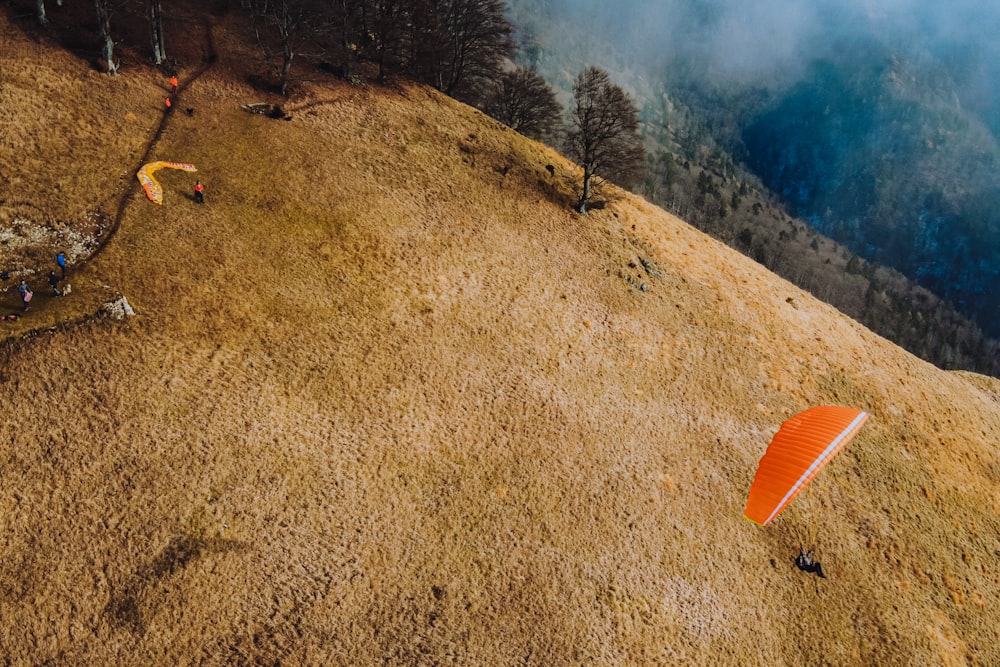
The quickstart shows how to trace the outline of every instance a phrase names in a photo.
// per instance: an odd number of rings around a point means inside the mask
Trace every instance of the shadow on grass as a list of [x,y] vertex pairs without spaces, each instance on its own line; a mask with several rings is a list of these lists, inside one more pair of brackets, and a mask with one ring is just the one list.
[[212,554],[245,551],[249,546],[245,542],[214,537],[209,538],[188,534],[181,534],[173,537],[161,551],[129,577],[121,589],[113,593],[104,610],[104,614],[113,627],[127,630],[136,635],[142,636],[146,630],[146,623],[142,611],[148,590],[159,582],[182,570],[201,557]]

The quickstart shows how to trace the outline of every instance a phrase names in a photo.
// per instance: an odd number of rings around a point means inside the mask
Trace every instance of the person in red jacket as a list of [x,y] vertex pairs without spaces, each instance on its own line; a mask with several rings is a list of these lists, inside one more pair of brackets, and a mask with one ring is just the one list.
[[194,191],[195,201],[200,204],[204,204],[204,194],[203,196],[204,187],[200,180],[196,180]]
[[177,94],[178,86],[178,80],[176,75],[170,77],[169,81],[171,88],[171,95],[174,96]]

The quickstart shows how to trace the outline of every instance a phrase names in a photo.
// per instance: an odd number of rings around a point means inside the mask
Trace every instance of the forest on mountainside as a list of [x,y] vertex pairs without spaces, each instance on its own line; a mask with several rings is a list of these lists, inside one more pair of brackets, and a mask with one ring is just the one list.
[[[992,129],[998,126],[994,94],[979,84],[993,75],[974,52],[942,39],[932,44],[912,45],[897,31],[874,34],[875,18],[857,15],[853,23],[838,19],[840,8],[817,7],[825,22],[793,17],[783,24],[748,26],[759,34],[733,33],[736,11],[705,0],[684,5],[629,2],[612,14],[596,2],[553,0],[540,4],[511,0],[520,58],[535,65],[558,86],[569,62],[588,57],[607,66],[632,91],[641,105],[650,163],[642,194],[758,261],[924,359],[943,367],[999,374],[1000,295],[993,288],[1000,271],[1000,183],[994,171],[1000,155]],[[788,52],[780,53],[766,40],[778,36]],[[797,39],[823,45],[806,48],[786,46]]]
[[995,337],[1000,333],[1000,297],[993,288],[1000,273],[1000,185],[996,173],[1000,150],[989,128],[960,109],[951,86],[936,86],[930,73],[888,54],[867,56],[856,51],[857,65],[820,62],[811,65],[808,80],[796,85],[742,129],[748,166],[802,218],[863,256],[894,268],[948,300]]

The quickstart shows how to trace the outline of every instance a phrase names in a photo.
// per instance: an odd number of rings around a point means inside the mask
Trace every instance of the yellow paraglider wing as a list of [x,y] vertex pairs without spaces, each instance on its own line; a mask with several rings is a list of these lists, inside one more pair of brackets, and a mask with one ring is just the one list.
[[765,526],[776,517],[800,491],[808,485],[819,471],[828,464],[859,431],[868,418],[868,413],[856,409],[832,406],[822,406],[809,409],[796,415],[782,424],[761,459],[750,490],[744,514],[750,520]]
[[148,199],[158,204],[162,205],[163,201],[163,189],[159,182],[154,178],[153,174],[158,170],[164,168],[180,169],[186,171],[197,171],[196,167],[192,164],[164,161],[157,161],[144,164],[137,173],[137,178],[141,184],[147,195]]

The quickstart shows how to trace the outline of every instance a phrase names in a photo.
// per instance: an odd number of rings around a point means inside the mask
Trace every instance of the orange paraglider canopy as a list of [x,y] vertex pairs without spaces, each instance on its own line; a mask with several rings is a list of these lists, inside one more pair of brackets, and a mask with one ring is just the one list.
[[822,406],[809,409],[796,415],[782,424],[761,459],[750,490],[744,514],[750,520],[765,526],[775,518],[800,491],[808,485],[819,471],[836,456],[859,431],[868,418],[868,413],[857,409],[832,406]]
[[138,171],[136,175],[147,195],[148,199],[158,204],[162,205],[163,201],[163,190],[161,185],[154,176],[154,173],[160,169],[165,168],[177,169],[187,171],[197,171],[196,167],[192,164],[167,161],[155,161],[143,165]]

